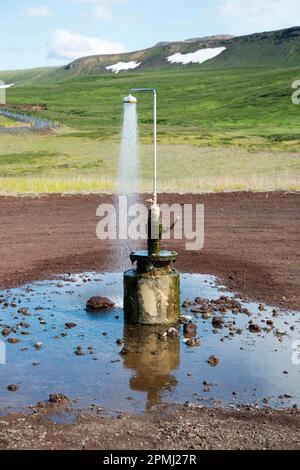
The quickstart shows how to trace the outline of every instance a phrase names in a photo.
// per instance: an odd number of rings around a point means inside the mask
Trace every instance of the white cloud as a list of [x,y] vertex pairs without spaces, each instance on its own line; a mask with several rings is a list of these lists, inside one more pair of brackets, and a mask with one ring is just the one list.
[[287,28],[293,25],[298,25],[300,22],[300,0],[219,0],[217,9],[214,13],[224,25],[226,17],[233,26],[232,32],[238,32],[245,33],[276,29]]
[[94,8],[93,15],[96,19],[111,20],[113,15],[111,9],[104,5],[100,4],[96,4]]
[[30,6],[22,12],[22,16],[33,17],[37,17],[39,18],[44,17],[44,18],[52,16],[52,13],[47,6]]
[[65,30],[58,30],[53,33],[48,54],[49,59],[57,58],[70,60],[92,55],[114,54],[126,52],[124,46],[118,42],[108,41],[100,39],[101,38],[92,37],[70,32]]
[[91,19],[110,20],[112,19],[113,15],[112,8],[111,10],[110,5],[114,3],[114,0],[75,0],[77,4],[78,3],[90,5],[92,8],[89,14],[85,15]]

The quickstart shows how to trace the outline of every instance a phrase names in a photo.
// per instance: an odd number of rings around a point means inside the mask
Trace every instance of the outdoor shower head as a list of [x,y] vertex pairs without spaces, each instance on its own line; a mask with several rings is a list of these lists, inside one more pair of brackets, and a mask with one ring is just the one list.
[[136,104],[137,102],[137,100],[133,95],[129,94],[128,96],[123,99],[123,103],[125,103]]

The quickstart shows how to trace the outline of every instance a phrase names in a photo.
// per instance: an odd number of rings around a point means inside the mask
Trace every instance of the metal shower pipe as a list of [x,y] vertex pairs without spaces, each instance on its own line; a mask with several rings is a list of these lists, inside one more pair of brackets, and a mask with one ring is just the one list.
[[129,92],[131,96],[131,93],[144,92],[149,92],[153,94],[154,102],[154,114],[153,118],[154,122],[154,135],[153,158],[153,204],[156,205],[157,203],[157,93],[155,89],[151,88],[132,88]]

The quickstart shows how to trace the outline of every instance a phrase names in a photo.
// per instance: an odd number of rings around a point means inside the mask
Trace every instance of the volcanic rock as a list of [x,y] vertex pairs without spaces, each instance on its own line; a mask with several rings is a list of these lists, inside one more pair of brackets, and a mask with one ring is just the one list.
[[208,360],[208,364],[213,367],[217,366],[219,362],[219,360],[216,356],[212,355],[211,355]]
[[113,301],[106,297],[93,297],[88,300],[86,308],[89,311],[98,311],[111,309],[116,305]]
[[15,338],[9,338],[7,341],[11,344],[16,344],[20,342],[20,341],[19,339],[14,337]]
[[214,328],[223,328],[224,320],[224,318],[220,316],[214,316],[212,320],[212,324]]
[[252,333],[261,333],[262,330],[260,326],[256,324],[249,324],[249,331]]
[[18,389],[19,388],[18,385],[14,384],[11,384],[7,386],[7,390],[11,392],[16,392]]
[[77,325],[77,324],[70,322],[66,323],[65,322],[65,326],[67,329],[71,329],[76,327]]
[[200,339],[196,337],[197,338],[190,338],[186,341],[186,345],[190,347],[193,347],[200,346]]
[[194,335],[194,337],[197,333],[197,325],[190,321],[189,323],[185,323],[183,327],[184,331],[185,334]]

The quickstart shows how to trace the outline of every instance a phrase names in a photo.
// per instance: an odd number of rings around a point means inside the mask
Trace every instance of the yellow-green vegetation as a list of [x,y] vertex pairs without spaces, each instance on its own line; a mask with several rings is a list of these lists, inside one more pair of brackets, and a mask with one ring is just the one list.
[[[104,74],[84,76],[60,75],[55,71],[44,71],[40,78],[33,74],[17,73],[17,86],[9,91],[8,98],[14,104],[46,103],[49,109],[31,114],[59,121],[62,126],[58,132],[29,132],[25,134],[11,134],[0,133],[0,193],[70,192],[91,192],[111,191],[115,189],[122,115],[122,98],[132,86],[155,86],[158,91],[159,188],[163,191],[183,191],[276,190],[299,190],[300,158],[300,107],[291,103],[291,83],[300,76],[300,67],[277,69],[200,70],[192,67],[183,69],[161,70],[115,75]],[[150,95],[140,96],[138,104],[141,140],[142,176],[141,189],[151,189],[151,176],[152,104]],[[5,73],[1,73],[1,78],[6,79]],[[14,79],[12,71],[8,78]]]
[[0,128],[6,128],[25,127],[29,127],[31,126],[27,123],[24,123],[10,119],[0,115]]
[[[112,140],[91,139],[87,137],[75,137],[61,130],[59,134],[51,133],[2,134],[0,138],[0,192],[4,194],[11,193],[96,192],[116,190],[116,178],[119,149],[119,142]],[[298,152],[268,151],[253,151],[240,148],[229,148],[199,147],[188,144],[158,144],[159,165],[158,169],[159,187],[161,191],[189,191],[198,192],[251,190],[256,191],[281,189],[286,190],[300,190],[300,160]],[[140,190],[151,190],[152,150],[151,144],[141,144],[142,176]]]

